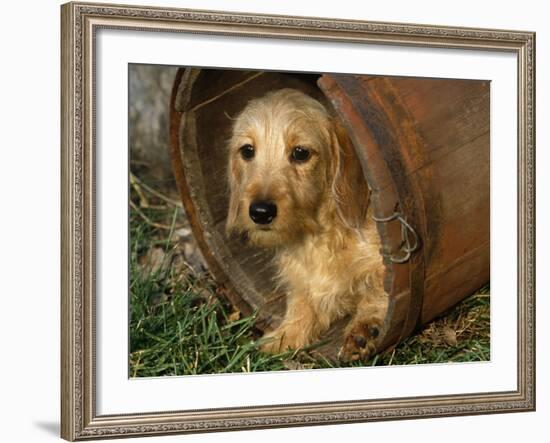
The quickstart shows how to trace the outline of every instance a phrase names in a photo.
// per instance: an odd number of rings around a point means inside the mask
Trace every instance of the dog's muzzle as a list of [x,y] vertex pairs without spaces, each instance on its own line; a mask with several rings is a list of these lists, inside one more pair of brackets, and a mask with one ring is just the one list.
[[252,220],[257,224],[264,225],[271,223],[277,214],[277,207],[274,203],[267,201],[255,201],[250,204],[249,211],[249,215]]

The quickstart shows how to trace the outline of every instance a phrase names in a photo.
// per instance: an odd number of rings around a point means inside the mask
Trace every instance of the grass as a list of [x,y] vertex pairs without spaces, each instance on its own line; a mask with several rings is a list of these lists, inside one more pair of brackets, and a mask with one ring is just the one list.
[[258,352],[253,336],[255,316],[240,318],[216,296],[216,289],[212,280],[207,274],[200,276],[176,274],[170,266],[168,260],[150,273],[144,272],[136,260],[132,260],[131,273],[130,372],[132,376],[153,376],[279,370],[284,369],[284,355],[272,356]]
[[[136,377],[266,371],[362,366],[360,362],[334,363],[315,353],[314,348],[272,355],[263,353],[258,349],[262,334],[255,327],[255,315],[244,317],[223,300],[215,283],[207,271],[197,272],[186,263],[181,250],[181,242],[174,238],[174,233],[184,218],[183,210],[170,199],[163,199],[161,194],[154,194],[145,187],[132,188],[132,207],[130,213],[130,353],[129,364],[130,376]],[[486,361],[490,359],[490,288],[486,286],[394,348],[376,356],[367,364],[374,366],[453,362]]]

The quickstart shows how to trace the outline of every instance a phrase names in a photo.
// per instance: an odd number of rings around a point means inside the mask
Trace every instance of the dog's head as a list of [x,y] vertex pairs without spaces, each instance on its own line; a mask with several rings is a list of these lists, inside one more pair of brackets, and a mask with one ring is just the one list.
[[230,201],[226,227],[228,232],[245,233],[252,243],[262,246],[274,246],[292,243],[304,237],[322,230],[330,217],[327,212],[335,214],[339,221],[350,227],[360,227],[364,221],[368,199],[368,190],[359,164],[354,155],[352,146],[344,129],[320,102],[299,91],[291,89],[282,89],[250,101],[235,120],[229,145],[229,171]]

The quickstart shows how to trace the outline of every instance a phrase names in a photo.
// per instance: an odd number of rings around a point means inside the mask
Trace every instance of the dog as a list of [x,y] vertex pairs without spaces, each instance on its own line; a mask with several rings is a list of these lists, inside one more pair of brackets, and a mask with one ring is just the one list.
[[245,236],[253,245],[273,249],[278,287],[286,291],[286,311],[282,324],[264,336],[262,350],[271,353],[303,348],[318,341],[335,321],[349,315],[351,319],[344,332],[344,340],[339,356],[345,360],[366,360],[377,347],[388,305],[388,296],[383,287],[384,267],[380,251],[381,243],[369,210],[369,189],[347,133],[337,117],[330,114],[321,102],[296,89],[280,89],[250,101],[234,120],[228,147],[229,204],[226,228],[228,234]]

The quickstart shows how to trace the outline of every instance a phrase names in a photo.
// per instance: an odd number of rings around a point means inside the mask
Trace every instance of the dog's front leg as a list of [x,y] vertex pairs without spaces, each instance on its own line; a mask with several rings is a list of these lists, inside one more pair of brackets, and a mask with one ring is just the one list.
[[262,351],[270,353],[277,353],[285,351],[288,349],[300,349],[314,342],[325,329],[328,328],[328,322],[318,315],[311,298],[308,293],[290,293],[287,297],[287,308],[284,320],[278,328],[262,337],[267,341],[261,347]]

